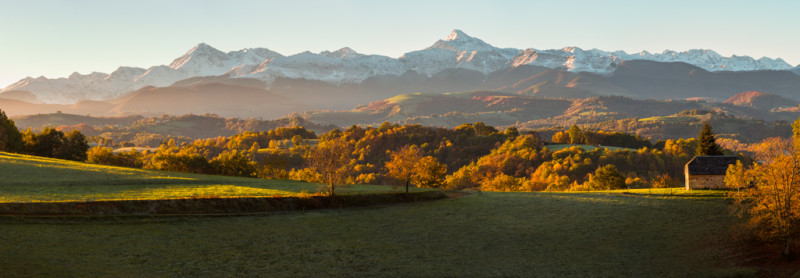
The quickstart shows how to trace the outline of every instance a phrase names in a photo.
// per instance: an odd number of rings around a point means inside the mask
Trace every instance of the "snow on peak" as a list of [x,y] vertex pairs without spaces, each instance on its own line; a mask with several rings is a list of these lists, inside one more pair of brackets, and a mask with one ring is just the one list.
[[262,63],[267,60],[280,57],[285,57],[281,54],[273,51],[266,48],[246,48],[241,50],[228,52],[227,55],[230,59],[230,63],[238,65],[257,65]]
[[358,53],[354,50],[348,47],[344,47],[342,48],[332,52],[328,51],[324,51],[319,54],[330,58],[352,58],[357,57],[363,55]]
[[415,71],[423,75],[432,76],[446,69],[455,68],[479,71],[485,74],[518,66],[531,65],[575,72],[590,72],[605,75],[613,74],[620,62],[627,60],[647,60],[659,62],[683,62],[711,71],[790,70],[800,75],[800,65],[794,68],[781,59],[762,58],[754,59],[748,56],[737,56],[725,57],[710,49],[694,49],[680,52],[669,50],[658,53],[643,51],[631,54],[621,51],[608,52],[596,49],[585,50],[578,47],[567,47],[549,50],[501,48],[495,47],[456,28],[445,39],[436,41],[433,45],[425,49],[409,52],[397,59],[384,56],[360,54],[348,47],[332,51],[323,51],[317,54],[308,51],[290,56],[286,56],[265,48],[247,48],[225,53],[205,43],[199,43],[168,65],[153,66],[147,69],[131,67],[120,67],[110,74],[94,73],[83,75],[74,72],[67,78],[26,78],[4,88],[0,92],[15,90],[31,91],[40,100],[47,103],[74,103],[81,100],[98,100],[114,98],[131,91],[147,86],[168,86],[183,79],[195,77],[226,75],[237,78],[257,78],[269,83],[278,78],[294,78],[334,83],[357,82],[380,75],[401,75],[409,71]]
[[442,49],[452,51],[497,51],[501,48],[497,48],[477,38],[472,37],[457,29],[456,29],[444,40],[439,40],[426,49]]
[[204,43],[200,43],[192,48],[187,53],[180,57],[174,60],[170,65],[171,68],[176,69],[180,69],[188,64],[192,64],[195,66],[201,66],[196,64],[205,63],[212,63],[217,64],[228,57],[226,54],[214,48],[209,45]]
[[749,56],[745,56],[733,55],[729,57],[725,57],[714,51],[709,49],[690,49],[690,50],[679,52],[671,50],[666,50],[661,53],[654,54],[644,51],[634,54],[628,54],[622,51],[614,52],[614,55],[624,60],[647,60],[659,62],[684,62],[704,69],[710,71],[747,71],[770,70],[788,70],[793,67],[780,58],[774,59],[763,57],[757,60]]
[[460,68],[474,70],[487,74],[491,72],[508,68],[509,60],[521,51],[519,49],[505,48],[501,48],[495,47],[477,38],[468,35],[460,30],[456,29],[444,40],[438,40],[431,46],[422,50],[409,52],[398,59],[405,64],[407,69],[415,71],[421,74],[430,76],[448,68]]
[[146,70],[141,68],[120,66],[113,72],[104,78],[107,80],[116,79],[122,80],[126,80],[134,78],[139,75],[143,74]]
[[473,38],[469,36],[465,33],[462,31],[458,29],[454,29],[451,33],[445,40],[446,41],[454,41],[460,39],[468,40]]

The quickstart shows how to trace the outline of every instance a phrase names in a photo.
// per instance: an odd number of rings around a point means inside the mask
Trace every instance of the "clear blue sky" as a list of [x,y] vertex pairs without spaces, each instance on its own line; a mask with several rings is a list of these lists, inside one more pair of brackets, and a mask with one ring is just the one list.
[[660,52],[667,49],[680,51],[695,48],[712,49],[726,56],[733,54],[760,57],[782,58],[792,65],[800,64],[800,1],[700,1],[468,1],[405,0],[401,1],[354,0],[314,1],[297,0],[287,1],[114,0],[26,1],[0,0],[0,88],[27,76],[67,77],[73,70],[84,74],[94,71],[110,73],[119,65],[145,67],[169,63],[198,43],[205,42],[224,52],[253,47],[265,47],[286,55],[307,51],[333,50],[348,46],[361,53],[398,57],[407,52],[424,48],[445,37],[456,28],[499,47],[550,49],[572,46],[590,49]]

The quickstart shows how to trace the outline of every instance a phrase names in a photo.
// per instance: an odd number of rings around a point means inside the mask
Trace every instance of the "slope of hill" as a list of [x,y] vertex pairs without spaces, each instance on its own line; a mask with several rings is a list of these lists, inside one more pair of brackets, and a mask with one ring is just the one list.
[[731,104],[739,106],[753,107],[762,110],[769,110],[785,108],[797,108],[800,102],[775,95],[754,91],[749,91],[737,94],[726,100],[723,103]]
[[[353,124],[362,125],[376,125],[386,121],[396,123],[412,123],[435,126],[455,127],[466,122],[482,121],[489,125],[537,128],[556,125],[570,125],[574,123],[592,123],[629,118],[643,118],[657,116],[667,116],[690,110],[706,110],[746,119],[757,119],[770,121],[781,120],[795,120],[800,114],[795,111],[776,111],[766,110],[761,107],[738,106],[734,104],[699,101],[645,100],[616,96],[605,96],[573,99],[539,98],[541,91],[531,96],[488,91],[435,94],[406,94],[371,103],[351,110],[337,111],[314,111],[300,114],[311,122],[348,126]],[[562,87],[557,90],[548,89],[549,85],[545,82],[542,86],[533,88],[547,90],[554,92],[566,93]],[[578,89],[573,92],[585,92]]]
[[[305,192],[317,192],[318,184],[284,180],[274,180],[178,173],[100,165],[40,157],[0,152],[0,174],[3,178],[0,188],[0,203],[59,202],[76,201],[80,202],[106,200],[146,200],[188,198],[202,196],[211,196],[228,198],[241,197],[259,197],[292,196]],[[382,186],[369,186],[365,185],[340,189],[337,193],[345,194],[390,192],[392,187]]]
[[747,91],[753,91],[766,92],[787,98],[799,100],[798,91],[800,87],[800,76],[787,71],[766,71],[732,72],[724,71],[712,72],[684,63],[661,63],[649,61],[626,61],[621,64],[610,78],[604,81],[633,93],[639,98],[668,99],[683,99],[693,97],[708,97],[720,100],[724,100],[737,93]]
[[464,92],[460,93],[430,94],[408,94],[400,95],[351,110],[347,111],[313,112],[303,113],[303,117],[312,122],[345,126],[356,124],[378,125],[384,121],[399,123],[416,123],[426,125],[452,127],[468,122],[477,121],[482,121],[490,125],[510,125],[521,118],[532,119],[538,119],[552,117],[562,114],[569,106],[572,101],[556,99],[539,99],[531,97],[492,92]]
[[117,103],[110,112],[114,114],[137,114],[150,116],[168,114],[179,115],[192,113],[196,114],[215,113],[227,116],[278,118],[293,112],[308,110],[309,107],[296,100],[292,100],[271,93],[262,89],[217,83],[183,87],[177,86],[157,88],[151,87],[146,87],[113,102]]
[[139,146],[148,146],[157,147],[162,141],[172,138],[179,142],[205,138],[212,138],[220,136],[230,136],[248,131],[257,132],[272,130],[279,127],[287,127],[302,126],[320,135],[336,127],[312,123],[298,117],[283,118],[272,120],[225,118],[214,115],[198,115],[166,116],[146,118],[139,116],[115,117],[94,117],[59,113],[12,117],[17,127],[23,130],[29,128],[36,130],[46,127],[56,127],[67,130],[77,129],[89,136],[99,136],[117,143],[134,141]]
[[106,126],[125,126],[134,124],[137,121],[144,119],[144,117],[136,115],[121,117],[95,117],[82,115],[78,115],[66,113],[54,113],[50,114],[38,114],[12,117],[18,129],[25,129],[30,128],[35,130],[39,130],[45,127],[72,126],[83,124],[99,128]]

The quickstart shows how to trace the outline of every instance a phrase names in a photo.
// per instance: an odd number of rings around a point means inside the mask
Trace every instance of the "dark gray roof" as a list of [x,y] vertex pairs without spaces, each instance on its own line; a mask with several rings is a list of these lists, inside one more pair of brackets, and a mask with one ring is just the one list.
[[737,160],[737,156],[696,156],[685,165],[690,175],[725,175],[729,164],[735,164]]

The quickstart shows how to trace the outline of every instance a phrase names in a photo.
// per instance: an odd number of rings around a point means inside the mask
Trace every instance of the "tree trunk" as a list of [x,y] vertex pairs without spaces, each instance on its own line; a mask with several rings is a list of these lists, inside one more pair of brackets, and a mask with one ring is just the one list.
[[793,260],[794,258],[794,257],[791,251],[791,247],[790,240],[786,239],[785,242],[785,246],[783,252],[784,259],[785,258],[789,260]]
[[410,181],[406,181],[405,188],[405,195],[407,199],[409,192],[409,185]]

